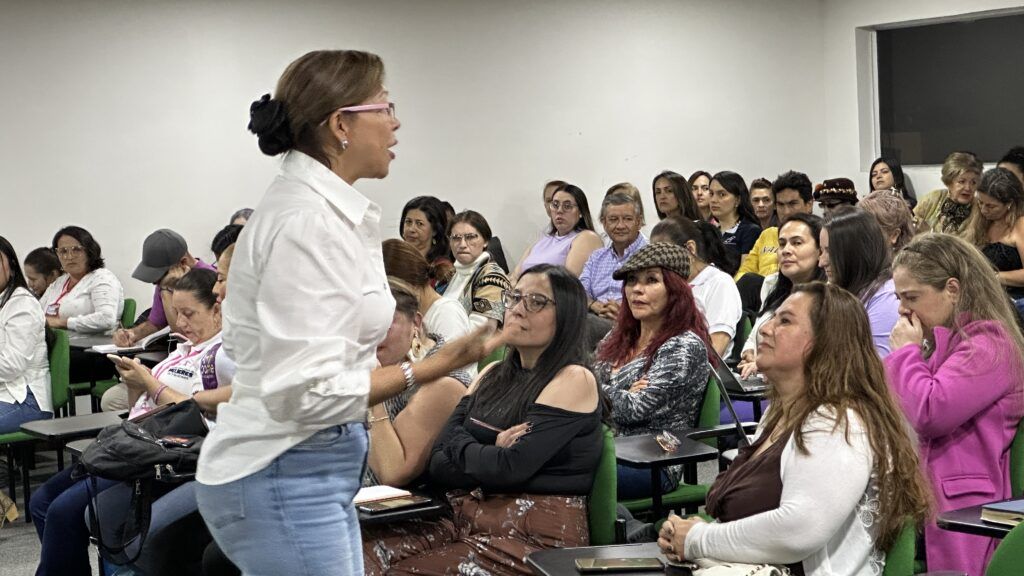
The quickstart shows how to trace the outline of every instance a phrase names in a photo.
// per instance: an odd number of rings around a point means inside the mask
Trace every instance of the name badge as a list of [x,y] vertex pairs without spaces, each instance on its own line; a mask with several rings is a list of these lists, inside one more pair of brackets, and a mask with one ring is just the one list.
[[45,315],[54,317],[59,316],[59,304],[55,303],[47,306],[45,311]]

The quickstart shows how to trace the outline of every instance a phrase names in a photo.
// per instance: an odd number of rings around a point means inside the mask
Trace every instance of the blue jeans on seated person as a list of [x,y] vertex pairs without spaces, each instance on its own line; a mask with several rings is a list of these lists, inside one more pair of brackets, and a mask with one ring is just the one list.
[[[617,500],[626,500],[652,497],[651,484],[651,470],[625,466],[620,464],[617,468]],[[666,470],[661,469],[661,495],[670,492],[679,484],[670,477]]]
[[352,501],[360,486],[367,454],[368,440],[365,425],[360,422],[326,428],[285,452],[264,469],[241,479],[221,485],[196,484],[196,494],[200,511],[210,531],[225,554],[247,576],[322,576],[363,574],[362,550],[358,517]]
[[[41,487],[32,494],[29,509],[42,545],[39,564],[36,575],[83,576],[92,576],[89,559],[89,532],[85,517],[85,510],[93,493],[89,478],[71,480],[72,468],[69,467],[53,476]],[[97,490],[101,492],[120,483],[116,481],[96,478]]]
[[29,390],[24,401],[20,403],[16,403],[0,402],[0,434],[5,434],[15,432],[20,429],[21,424],[36,420],[53,418],[52,412],[45,412],[40,409],[33,393]]

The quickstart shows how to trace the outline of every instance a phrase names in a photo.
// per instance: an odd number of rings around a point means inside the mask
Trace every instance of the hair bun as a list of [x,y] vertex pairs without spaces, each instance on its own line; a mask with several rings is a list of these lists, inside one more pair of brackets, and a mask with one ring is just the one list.
[[249,131],[257,135],[259,148],[265,154],[274,156],[291,149],[293,144],[286,106],[282,101],[272,98],[269,94],[265,94],[258,100],[253,102],[250,107],[250,120],[247,127]]

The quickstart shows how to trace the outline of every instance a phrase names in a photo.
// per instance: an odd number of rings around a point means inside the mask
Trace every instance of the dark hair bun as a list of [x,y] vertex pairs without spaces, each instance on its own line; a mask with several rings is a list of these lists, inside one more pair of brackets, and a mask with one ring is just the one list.
[[293,145],[286,106],[282,101],[274,99],[268,94],[264,94],[259,100],[253,102],[250,107],[250,120],[247,129],[257,135],[259,148],[265,154],[274,156],[291,149]]

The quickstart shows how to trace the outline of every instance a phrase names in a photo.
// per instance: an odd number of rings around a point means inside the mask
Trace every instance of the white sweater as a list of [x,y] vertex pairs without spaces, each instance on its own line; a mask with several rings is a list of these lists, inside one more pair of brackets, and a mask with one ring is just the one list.
[[30,292],[23,288],[16,288],[8,301],[0,310],[0,402],[19,403],[26,401],[27,390],[31,390],[41,411],[52,413],[49,365],[45,335],[45,320],[38,302]]
[[833,430],[834,420],[830,412],[821,409],[803,425],[807,454],[800,453],[792,436],[782,451],[780,472],[783,488],[778,508],[728,523],[696,524],[686,536],[684,555],[689,559],[700,558],[747,563],[789,564],[802,561],[806,576],[878,576],[884,567],[884,553],[874,550],[875,533],[874,528],[878,513],[877,486],[873,476],[873,457],[862,421],[853,410],[848,412],[849,442],[845,438],[845,428]]
[[123,288],[116,276],[106,268],[98,268],[84,275],[81,280],[62,297],[61,296],[70,278],[69,274],[63,274],[48,287],[39,302],[44,313],[50,305],[59,302],[59,317],[67,320],[67,328],[72,331],[87,333],[107,333],[115,329],[123,311],[124,303]]

